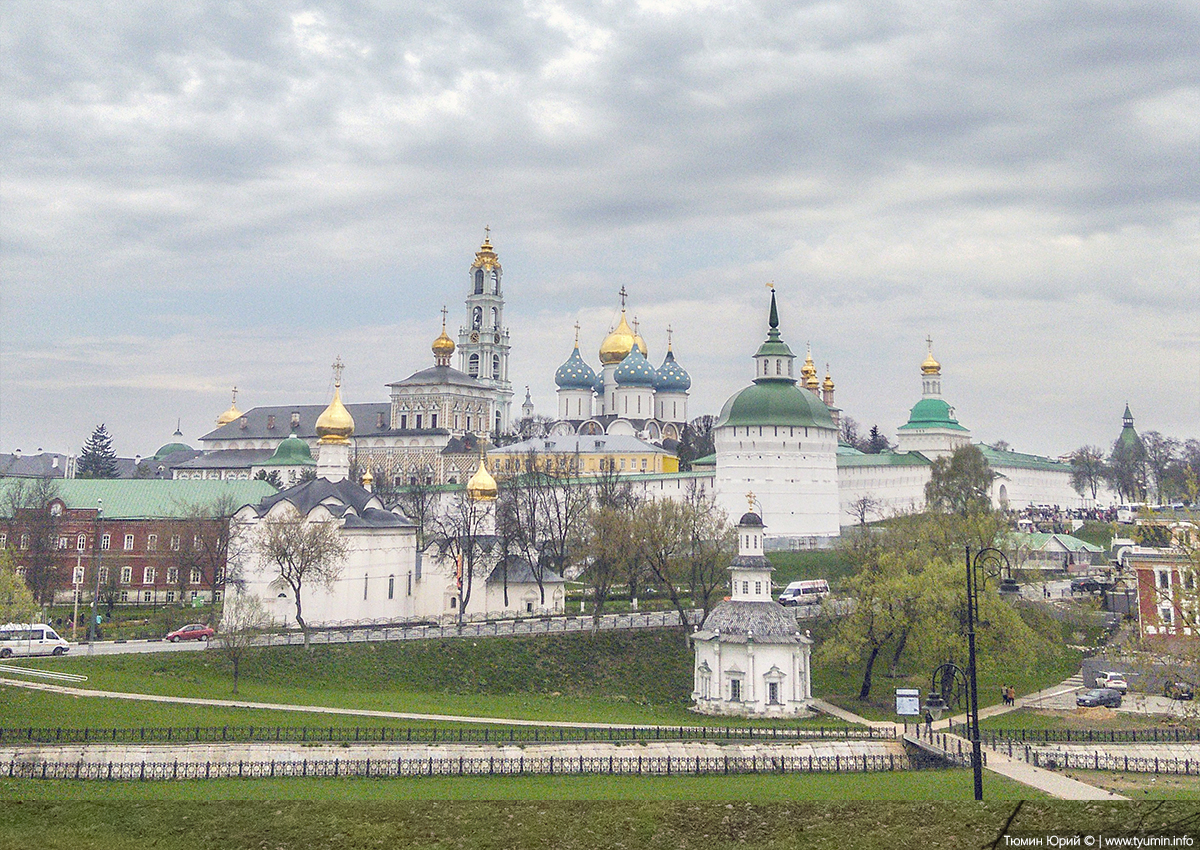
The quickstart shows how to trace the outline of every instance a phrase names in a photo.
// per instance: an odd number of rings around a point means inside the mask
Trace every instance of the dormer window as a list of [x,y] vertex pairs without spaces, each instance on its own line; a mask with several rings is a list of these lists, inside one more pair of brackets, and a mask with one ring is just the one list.
[[300,424],[300,417],[298,412],[291,412],[291,422],[290,422],[292,430],[298,429]]
[[272,431],[275,427],[276,421],[275,415],[268,415],[267,420],[267,429]]

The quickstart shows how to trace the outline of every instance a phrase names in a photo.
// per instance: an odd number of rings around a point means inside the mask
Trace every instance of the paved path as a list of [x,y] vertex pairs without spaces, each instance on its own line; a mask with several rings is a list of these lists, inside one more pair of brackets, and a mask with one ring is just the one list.
[[[1036,767],[1001,753],[988,750],[985,769],[1062,799],[1079,800],[1119,800],[1128,798],[1069,778],[1055,772]],[[1076,675],[1055,686],[1018,698],[1012,706],[999,704],[979,709],[981,719],[1006,713],[1061,693],[1072,693],[1082,687],[1082,679]],[[818,699],[815,703],[819,709],[842,719],[878,728],[891,727],[900,729],[901,725],[889,722],[872,721]],[[966,714],[943,718],[933,724],[935,730],[946,730],[952,722],[965,724]],[[970,743],[956,736],[950,736],[961,742],[964,750],[969,751]]]

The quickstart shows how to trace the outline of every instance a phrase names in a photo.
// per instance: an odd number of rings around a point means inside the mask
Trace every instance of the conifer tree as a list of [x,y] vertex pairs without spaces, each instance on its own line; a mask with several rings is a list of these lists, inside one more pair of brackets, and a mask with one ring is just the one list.
[[110,479],[118,477],[118,467],[116,454],[112,446],[112,437],[107,431],[104,423],[101,423],[93,432],[84,445],[76,467],[77,477],[82,478]]

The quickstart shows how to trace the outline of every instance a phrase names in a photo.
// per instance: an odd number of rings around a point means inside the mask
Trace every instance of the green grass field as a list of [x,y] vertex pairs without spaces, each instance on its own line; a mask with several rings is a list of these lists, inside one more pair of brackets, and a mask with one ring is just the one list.
[[1145,715],[1120,712],[1102,708],[1080,709],[1058,711],[1023,708],[1002,715],[981,720],[981,728],[988,730],[1004,730],[1009,729],[1094,730],[1107,732],[1113,730],[1141,730],[1164,729],[1164,734],[1178,726],[1195,727],[1197,720],[1160,715]]
[[839,586],[842,580],[852,574],[853,566],[839,549],[829,549],[825,550],[793,551],[774,551],[767,554],[775,570],[772,579],[775,584],[782,587],[793,581],[825,578],[834,589]]
[[[708,719],[686,710],[690,700],[692,654],[676,629],[528,637],[315,646],[311,655],[298,646],[265,649],[244,666],[238,694],[233,694],[228,664],[218,651],[41,659],[24,664],[87,675],[86,689],[385,711],[632,725],[740,725],[748,721]],[[42,694],[11,686],[0,688],[0,716],[23,718],[19,725],[73,726],[181,726],[261,723],[265,725],[407,725],[409,721],[332,719],[327,715],[263,711],[254,720],[251,710],[191,707]],[[822,715],[784,725],[841,726],[843,722]]]
[[540,798],[535,801],[411,801],[400,796],[400,789],[380,788],[388,800],[352,798],[254,801],[139,801],[25,802],[0,809],[0,849],[117,848],[124,850],[171,847],[220,850],[255,848],[317,850],[351,848],[453,848],[464,850],[503,848],[554,848],[588,850],[721,850],[734,847],[819,850],[892,850],[911,847],[953,850],[995,846],[1004,828],[1026,834],[1097,832],[1115,833],[1127,827],[1132,818],[1153,831],[1195,819],[1196,805],[1183,803],[1127,805],[1034,801],[1022,804],[1010,802],[809,802],[800,797],[778,802],[628,799],[582,801]]

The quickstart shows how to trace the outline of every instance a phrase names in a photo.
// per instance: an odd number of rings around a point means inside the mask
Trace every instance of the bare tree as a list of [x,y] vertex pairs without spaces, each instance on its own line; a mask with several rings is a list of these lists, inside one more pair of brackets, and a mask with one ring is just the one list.
[[421,478],[415,478],[410,484],[396,488],[395,502],[410,520],[416,524],[418,551],[423,551],[427,539],[431,530],[437,507],[438,493],[434,486]]
[[639,559],[634,533],[632,512],[610,505],[597,502],[589,513],[586,520],[578,525],[578,538],[573,547],[584,566],[582,576],[591,591],[593,606],[591,614],[593,631],[598,630],[601,616],[614,587],[627,576],[630,562]]
[[635,539],[644,562],[660,589],[667,594],[680,616],[681,623],[686,624],[686,608],[683,603],[681,587],[688,580],[684,571],[689,541],[690,524],[687,505],[673,500],[663,499],[648,502],[639,507],[635,514]]
[[882,502],[870,494],[866,494],[850,503],[850,512],[856,517],[859,527],[866,527],[869,517],[877,514],[882,506]]
[[219,592],[226,586],[240,588],[242,581],[239,567],[242,555],[242,540],[234,531],[232,517],[241,506],[235,497],[225,492],[209,502],[179,503],[173,511],[178,518],[179,540],[170,544],[169,560],[178,568],[180,585],[186,579],[190,585],[193,573],[199,578],[199,584],[210,592],[210,599],[215,601]]
[[1092,500],[1096,499],[1099,487],[1106,478],[1106,465],[1102,450],[1095,446],[1085,445],[1078,449],[1070,455],[1072,486],[1081,496],[1090,491]]
[[237,694],[241,663],[259,646],[259,641],[272,625],[272,620],[257,595],[236,593],[227,597],[223,607],[220,633],[216,642],[217,648],[231,664],[233,679],[232,692]]
[[25,572],[25,581],[37,602],[44,605],[52,602],[59,580],[55,555],[62,518],[52,508],[52,503],[59,493],[54,479],[34,479],[16,479],[4,492],[4,504],[0,507],[7,525],[9,546],[14,552]]
[[433,532],[442,553],[451,557],[455,565],[455,581],[457,593],[457,618],[461,624],[472,596],[474,578],[486,565],[487,552],[493,548],[496,541],[490,529],[495,502],[474,499],[464,490],[459,492],[444,514],[433,519],[432,524]]
[[317,585],[330,588],[340,574],[347,547],[341,538],[336,521],[310,521],[289,505],[281,515],[264,519],[260,524],[252,545],[257,554],[278,573],[271,586],[280,589],[290,589],[295,605],[295,617],[302,631],[306,650],[311,650],[309,627],[303,618],[302,593],[305,586]]
[[736,530],[729,524],[728,515],[715,503],[715,499],[691,481],[685,499],[687,535],[687,545],[683,556],[686,576],[693,607],[700,607],[705,617],[710,611],[718,589],[724,587],[728,577],[727,569],[736,546]]

